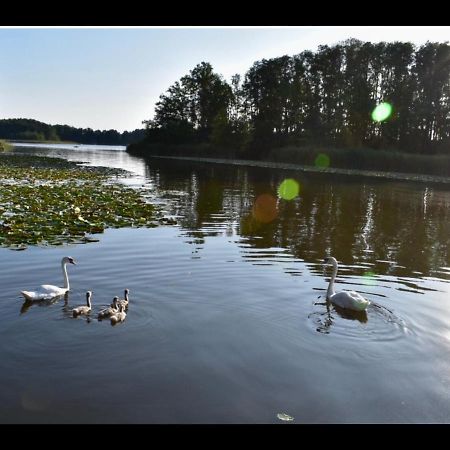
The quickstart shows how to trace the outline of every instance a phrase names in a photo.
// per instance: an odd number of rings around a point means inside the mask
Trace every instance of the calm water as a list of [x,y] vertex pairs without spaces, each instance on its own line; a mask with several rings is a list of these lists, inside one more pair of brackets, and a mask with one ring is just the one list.
[[[358,181],[269,169],[222,166],[130,157],[121,148],[108,150],[84,146],[69,148],[15,149],[128,169],[136,175],[125,182],[153,187],[156,199],[169,215],[177,216],[178,225],[147,229],[109,230],[99,236],[100,243],[52,248],[32,248],[19,252],[0,248],[0,384],[0,422],[113,423],[281,423],[276,414],[283,413],[293,417],[293,423],[359,423],[450,422],[450,192],[440,188],[410,183]],[[373,302],[365,314],[353,315],[324,305],[330,273],[320,262],[330,253],[340,261],[336,289],[357,291]],[[66,255],[74,256],[79,265],[68,267],[72,290],[67,303],[63,299],[51,304],[25,306],[18,291],[48,283],[63,283],[59,260]],[[130,289],[130,307],[125,323],[112,327],[108,321],[97,322],[95,313],[126,288]],[[300,184],[300,196],[292,201],[270,200],[285,177],[295,178]],[[84,303],[86,290],[93,290],[93,320],[71,318],[71,308]]]

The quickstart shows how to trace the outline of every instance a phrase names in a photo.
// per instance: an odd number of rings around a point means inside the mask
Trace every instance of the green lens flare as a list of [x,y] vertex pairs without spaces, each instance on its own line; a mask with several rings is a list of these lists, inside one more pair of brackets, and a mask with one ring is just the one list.
[[375,273],[371,271],[367,271],[363,273],[363,283],[366,285],[375,285],[376,283],[375,276],[376,278],[376,273]]
[[323,153],[319,153],[316,158],[315,161],[315,166],[318,167],[325,167],[323,168],[329,167],[330,163],[330,159],[329,156]]
[[293,179],[286,179],[279,185],[278,192],[279,197],[285,200],[291,200],[298,196],[299,195],[300,187],[299,183]]
[[386,102],[383,102],[376,106],[372,113],[372,119],[377,122],[380,122],[385,120],[389,118],[391,115],[393,111],[392,105]]

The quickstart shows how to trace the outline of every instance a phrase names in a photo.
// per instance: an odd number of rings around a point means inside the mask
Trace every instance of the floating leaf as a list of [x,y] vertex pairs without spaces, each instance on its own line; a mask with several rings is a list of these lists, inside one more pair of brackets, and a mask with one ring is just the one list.
[[283,421],[293,421],[294,419],[295,418],[287,414],[283,413],[278,413],[277,416],[277,418]]

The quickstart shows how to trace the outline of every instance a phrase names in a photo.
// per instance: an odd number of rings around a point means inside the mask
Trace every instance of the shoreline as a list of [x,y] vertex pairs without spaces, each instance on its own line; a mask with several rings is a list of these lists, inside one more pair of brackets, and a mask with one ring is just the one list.
[[424,183],[430,183],[444,185],[450,187],[450,177],[446,177],[431,175],[423,175],[419,174],[395,172],[377,171],[370,171],[354,169],[330,168],[321,168],[296,164],[280,162],[263,161],[253,160],[236,160],[221,158],[187,157],[175,156],[146,155],[140,157],[147,158],[152,158],[169,159],[232,165],[254,167],[269,168],[300,171],[301,172],[306,172],[350,176],[356,176],[370,178],[383,179],[393,181],[404,181]]
[[36,144],[70,144],[81,145],[77,142],[73,141],[49,141],[29,140],[21,139],[23,140],[11,139],[5,139],[5,140],[13,145],[17,143]]

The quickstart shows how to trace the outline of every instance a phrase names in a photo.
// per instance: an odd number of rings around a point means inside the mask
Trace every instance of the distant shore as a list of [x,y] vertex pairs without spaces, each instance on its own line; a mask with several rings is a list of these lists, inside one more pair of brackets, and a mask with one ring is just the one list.
[[32,140],[22,139],[18,140],[6,139],[4,140],[12,144],[17,143],[23,143],[50,144],[68,144],[81,145],[80,143],[73,141],[52,140]]
[[154,155],[147,155],[146,158],[154,158],[180,160],[220,164],[255,167],[293,170],[303,172],[310,172],[337,175],[365,177],[389,180],[394,180],[427,183],[441,184],[450,186],[450,177],[444,177],[440,176],[380,171],[375,171],[335,168],[325,168],[280,162],[275,162],[251,160],[238,160],[219,158],[189,157]]
[[165,156],[194,159],[209,161],[220,161],[248,165],[250,160],[252,166],[287,168],[304,171],[346,175],[356,175],[390,179],[411,180],[430,182],[437,182],[447,184],[450,174],[450,154],[419,154],[403,152],[396,149],[377,149],[365,147],[343,148],[310,143],[300,146],[273,147],[253,155],[251,151],[215,146],[210,143],[182,144],[152,143],[147,139],[138,143],[127,145],[127,152],[132,155],[144,157],[159,156]]

